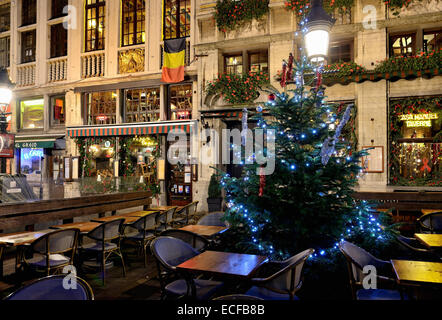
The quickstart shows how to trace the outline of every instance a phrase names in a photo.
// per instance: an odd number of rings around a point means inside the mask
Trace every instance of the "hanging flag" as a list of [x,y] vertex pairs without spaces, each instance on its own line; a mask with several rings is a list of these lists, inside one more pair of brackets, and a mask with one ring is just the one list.
[[162,82],[173,83],[184,81],[185,52],[186,44],[186,38],[178,38],[180,39],[165,40],[164,43],[163,63],[162,72]]

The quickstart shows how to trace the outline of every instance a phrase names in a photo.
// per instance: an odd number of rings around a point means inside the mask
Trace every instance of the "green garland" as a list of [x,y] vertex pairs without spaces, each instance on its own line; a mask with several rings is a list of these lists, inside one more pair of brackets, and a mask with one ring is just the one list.
[[[335,9],[338,9],[341,14],[348,12],[350,12],[352,6],[354,6],[354,0],[326,0],[323,4],[325,10],[329,13],[333,13]],[[310,0],[289,0],[284,3],[286,9],[296,12],[298,16],[308,13],[308,7],[306,11],[306,7],[310,5]]]
[[[390,184],[395,185],[411,185],[416,186],[420,185],[435,186],[442,186],[442,177],[441,172],[434,172],[426,178],[419,178],[409,180],[400,176],[399,158],[401,147],[398,141],[402,137],[400,132],[404,121],[400,121],[399,116],[403,114],[428,113],[438,113],[438,118],[435,124],[440,125],[442,122],[442,97],[433,97],[429,98],[407,98],[407,99],[391,101],[389,116],[390,124],[389,132],[390,152],[389,166],[390,170]],[[441,138],[441,131],[432,139],[436,142],[442,142]],[[439,153],[436,157],[440,157]]]
[[442,50],[435,50],[427,53],[421,52],[417,55],[409,57],[392,57],[379,62],[379,64],[375,67],[374,72],[377,73],[387,73],[403,71],[420,71],[434,69],[442,69]]
[[125,138],[120,138],[120,140],[119,159],[120,159],[119,170],[122,174],[123,172],[123,177],[130,176],[134,176],[135,174],[135,168],[131,159],[131,156],[130,149],[132,145],[134,140],[133,137],[123,137]]
[[225,101],[232,104],[237,104],[250,103],[259,97],[259,89],[270,81],[268,74],[263,72],[255,73],[250,72],[247,74],[219,74],[215,80],[207,82],[206,93],[209,96],[218,95],[218,94],[222,95]]
[[269,0],[244,0],[240,1],[230,0],[217,0],[214,16],[217,26],[220,31],[226,32],[229,30],[233,30],[246,23],[250,22],[254,19],[258,20],[268,13],[269,9]]

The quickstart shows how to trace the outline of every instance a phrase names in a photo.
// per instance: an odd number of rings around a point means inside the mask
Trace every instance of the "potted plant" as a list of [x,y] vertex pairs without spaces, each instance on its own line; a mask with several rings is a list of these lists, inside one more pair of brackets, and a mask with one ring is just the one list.
[[209,212],[221,211],[222,198],[221,195],[220,185],[216,174],[212,174],[209,185],[208,190],[208,199],[207,197],[208,208]]

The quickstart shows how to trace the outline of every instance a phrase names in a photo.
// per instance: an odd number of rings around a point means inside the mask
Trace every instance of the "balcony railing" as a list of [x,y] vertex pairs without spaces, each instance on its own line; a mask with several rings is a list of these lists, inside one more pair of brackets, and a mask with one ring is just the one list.
[[67,57],[62,57],[58,58],[55,58],[48,61],[48,82],[50,83],[54,82],[67,80]]
[[98,51],[100,52],[95,52],[83,54],[81,59],[82,61],[82,78],[101,77],[105,76],[105,55],[104,51]]
[[27,86],[31,86],[35,84],[36,68],[36,64],[35,62],[27,64],[18,66],[17,69],[17,80],[16,82],[17,86],[22,87]]

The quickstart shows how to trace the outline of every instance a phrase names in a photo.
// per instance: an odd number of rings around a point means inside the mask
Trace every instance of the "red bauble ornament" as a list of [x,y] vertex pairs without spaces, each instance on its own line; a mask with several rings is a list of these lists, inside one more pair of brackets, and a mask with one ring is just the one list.
[[268,97],[269,102],[270,101],[274,101],[276,97],[275,96],[274,94],[269,94]]

